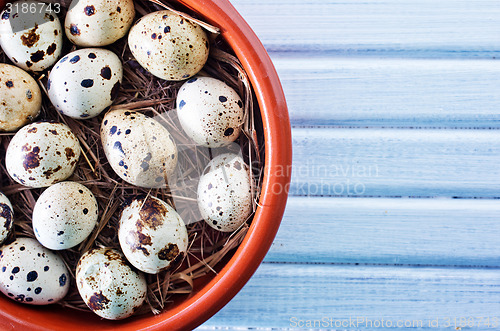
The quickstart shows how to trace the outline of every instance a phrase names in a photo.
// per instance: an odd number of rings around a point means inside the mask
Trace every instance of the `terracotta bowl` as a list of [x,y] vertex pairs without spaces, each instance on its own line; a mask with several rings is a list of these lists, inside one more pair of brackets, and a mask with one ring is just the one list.
[[287,190],[290,178],[291,156],[291,129],[285,99],[278,76],[266,51],[256,35],[228,0],[179,0],[179,2],[201,15],[208,22],[220,28],[223,37],[232,48],[242,63],[250,78],[260,107],[265,141],[265,166],[260,203],[250,228],[243,242],[234,254],[223,266],[217,276],[201,280],[196,283],[195,290],[190,296],[180,297],[167,309],[159,315],[134,317],[120,321],[109,321],[100,319],[97,315],[64,308],[57,305],[39,307],[23,305],[0,295],[0,329],[63,330],[108,330],[112,329],[129,330],[184,330],[191,329],[203,323],[229,302],[250,278],[262,261],[275,236],[282,218],[287,198]]

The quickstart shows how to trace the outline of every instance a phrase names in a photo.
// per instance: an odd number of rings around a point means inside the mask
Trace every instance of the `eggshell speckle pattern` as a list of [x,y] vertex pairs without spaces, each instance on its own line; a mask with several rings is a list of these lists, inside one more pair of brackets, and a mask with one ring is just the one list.
[[90,309],[99,316],[108,319],[114,320],[126,318],[134,313],[142,304],[146,297],[147,290],[147,286],[145,278],[143,274],[132,269],[128,264],[122,254],[115,250],[110,248],[98,248],[86,252],[79,260],[76,270],[76,279],[77,287],[82,298]]
[[9,199],[0,191],[0,244],[6,239],[13,227],[13,221],[14,221],[13,217],[14,215],[12,205]]
[[108,50],[92,48],[78,50],[70,53],[61,59],[54,67],[50,74],[47,85],[48,95],[52,103],[58,111],[67,116],[78,119],[92,118],[98,115],[104,110],[111,105],[118,94],[123,74],[122,64],[117,55]]
[[15,181],[26,186],[35,187],[46,187],[66,179],[73,173],[81,153],[79,142],[69,127],[62,123],[48,122],[36,122],[25,126],[18,131],[11,140],[6,152],[6,167],[9,174]]
[[[63,42],[62,37],[62,30],[60,22],[56,14],[50,11],[49,6],[41,2],[29,0],[22,0],[15,3],[16,5],[12,6],[12,11],[6,9],[0,13],[0,45],[9,59],[22,69],[32,71],[41,71],[53,65],[60,56]],[[37,8],[33,12],[25,8]]]
[[65,31],[68,38],[71,42],[77,45],[86,47],[101,46],[105,46],[110,44],[125,36],[133,22],[135,12],[133,0],[117,0],[113,1],[105,0],[73,0],[66,15],[65,22]]
[[83,185],[75,182],[68,181],[55,184],[46,189],[39,197],[34,207],[32,220],[33,228],[36,237],[41,244],[49,249],[58,250],[70,248],[76,246],[88,237],[96,225],[98,218],[98,207],[96,199],[90,190]]
[[193,77],[183,84],[178,93],[176,103],[179,121],[183,129],[197,144],[211,148],[225,146],[236,140],[239,137],[244,118],[243,103],[237,92],[222,81],[209,77]]
[[188,245],[188,236],[186,227],[183,221],[175,210],[165,202],[157,198],[149,196],[147,199],[143,198],[138,198],[134,199],[123,209],[120,220],[118,235],[121,248],[129,262],[137,268],[142,271],[153,274],[168,268],[171,264],[176,265],[186,253]]
[[177,81],[189,78],[199,72],[207,61],[209,52],[209,45],[208,38],[205,32],[199,25],[167,10],[150,13],[144,16],[135,23],[130,30],[128,38],[129,46],[132,53],[138,63],[156,77],[167,80]]
[[235,154],[226,153],[218,156],[209,162],[200,179],[198,186],[198,205],[202,216],[209,225],[213,228],[223,232],[230,232],[238,229],[243,222],[251,215],[252,208],[251,180],[248,166],[240,156]]
[[13,131],[34,120],[39,114],[41,108],[42,98],[41,92],[39,87],[35,80],[26,72],[19,68],[11,65],[0,63],[0,131]]
[[70,275],[62,259],[54,253],[42,246],[37,240],[30,238],[18,238],[10,244],[1,247],[0,260],[0,291],[10,298],[19,302],[35,305],[45,305],[54,303],[62,299],[68,293],[70,282]]
[[172,175],[175,169],[178,157],[176,144],[166,128],[157,121],[138,112],[125,110],[114,110],[106,113],[101,126],[101,138],[106,157],[114,171],[124,180],[133,185],[149,188],[164,187],[168,181],[168,177]]

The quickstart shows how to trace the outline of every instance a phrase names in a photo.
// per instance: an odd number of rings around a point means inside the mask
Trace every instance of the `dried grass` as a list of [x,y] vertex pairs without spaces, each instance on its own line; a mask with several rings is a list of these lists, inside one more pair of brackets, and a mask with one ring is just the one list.
[[[67,124],[79,139],[82,149],[82,154],[76,172],[68,179],[86,185],[98,199],[99,209],[99,223],[93,233],[83,242],[74,248],[58,252],[64,259],[72,276],[70,293],[58,304],[80,310],[88,310],[77,291],[74,279],[75,268],[80,256],[92,247],[108,247],[119,248],[117,229],[121,205],[129,197],[145,193],[160,198],[172,204],[187,223],[190,242],[187,256],[178,266],[155,275],[147,275],[148,295],[146,302],[136,314],[160,313],[177,296],[191,293],[196,286],[196,279],[215,275],[221,266],[221,260],[228,258],[244,238],[252,217],[234,233],[221,233],[212,229],[204,222],[195,222],[199,217],[196,206],[196,183],[210,157],[221,152],[217,150],[205,150],[195,145],[180,128],[175,112],[175,96],[182,82],[170,82],[157,79],[141,68],[131,55],[125,40],[121,40],[107,48],[112,50],[122,58],[124,66],[124,78],[121,90],[112,108],[134,109],[159,119],[174,137],[179,150],[178,179],[173,187],[152,190],[135,187],[121,180],[113,171],[105,158],[100,139],[100,125],[104,114],[92,119],[79,121],[60,115],[45,96],[39,120],[55,120]],[[243,128],[244,134],[238,139],[239,147],[232,152],[241,152],[248,163],[252,165],[252,174],[254,178],[254,212],[256,207],[263,159],[261,126],[249,81],[237,58],[233,56],[224,41],[216,34],[217,28],[204,25],[211,33],[211,54],[206,66],[200,74],[219,78],[237,90],[244,101],[246,118]],[[6,172],[4,156],[7,146],[14,133],[0,133],[0,190],[8,196],[14,206],[15,218],[15,230],[10,236],[7,243],[19,236],[34,237],[31,222],[32,211],[37,199],[43,190],[25,187],[13,181]],[[157,0],[136,1],[136,8],[139,16],[162,9]],[[35,76],[46,96],[47,72]],[[0,62],[11,63],[5,55],[0,49]],[[75,49],[66,39],[65,54]],[[63,1],[62,5],[68,5],[69,1]]]

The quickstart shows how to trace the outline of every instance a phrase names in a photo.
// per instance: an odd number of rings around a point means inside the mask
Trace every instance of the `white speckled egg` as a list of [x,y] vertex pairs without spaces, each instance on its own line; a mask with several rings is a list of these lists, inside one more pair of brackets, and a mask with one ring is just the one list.
[[197,144],[211,148],[225,146],[236,140],[239,137],[244,118],[243,105],[242,101],[237,92],[222,81],[209,77],[193,77],[183,84],[178,93],[176,103],[179,121],[183,129]]
[[81,297],[89,308],[100,317],[113,320],[123,319],[133,314],[142,304],[146,298],[147,290],[147,286],[145,278],[143,274],[131,268],[121,253],[116,250],[109,248],[97,248],[89,251],[82,255],[78,263],[76,270],[76,279],[77,287]]
[[13,218],[14,214],[12,205],[7,197],[0,191],[0,243],[2,243],[7,237],[12,229],[13,225]]
[[169,131],[157,121],[139,112],[124,110],[114,110],[107,113],[104,117],[101,129],[101,138],[106,157],[114,171],[124,180],[133,185],[149,188],[164,187],[168,182],[168,177],[172,175],[177,163],[177,147]]
[[191,77],[200,71],[207,61],[209,52],[209,45],[208,38],[205,32],[199,25],[167,10],[150,13],[139,19],[132,27],[129,32],[128,41],[131,52],[139,64],[155,76],[162,79],[174,81],[178,81]]
[[71,176],[75,168],[81,153],[79,142],[69,127],[62,123],[50,122],[36,122],[25,126],[16,133],[10,142],[6,152],[6,167],[9,174],[15,181],[26,186],[33,187],[46,187],[66,179]]
[[34,120],[39,114],[41,108],[42,98],[41,92],[39,87],[35,80],[25,71],[17,67],[11,65],[0,63],[0,131],[13,131]]
[[129,204],[124,207],[120,219],[118,234],[120,245],[123,252],[130,263],[138,269],[146,273],[155,274],[163,270],[168,268],[171,264],[176,265],[186,253],[188,245],[188,236],[186,227],[183,221],[179,215],[173,208],[163,201],[154,197],[148,196],[146,200],[144,197],[132,199]]
[[119,39],[125,36],[133,22],[135,14],[134,4],[132,0],[117,0],[113,1],[105,0],[73,0],[66,15],[65,22],[65,31],[68,38],[71,42],[79,46],[90,47],[105,46],[113,43]]
[[70,248],[79,244],[89,236],[97,223],[98,217],[98,207],[96,199],[90,190],[83,185],[75,182],[68,181],[58,183],[47,188],[40,196],[37,201],[33,210],[32,225],[36,237],[41,244],[49,249],[58,250]]
[[1,247],[0,260],[0,291],[10,298],[19,302],[35,305],[45,305],[54,303],[62,299],[68,293],[70,282],[70,275],[63,260],[59,256],[42,246],[36,239],[28,238],[18,238],[10,244]]
[[117,55],[110,51],[104,49],[88,48],[78,50],[70,53],[64,57],[55,65],[50,74],[47,85],[48,95],[52,103],[58,111],[67,116],[78,119],[92,118],[98,115],[104,110],[111,105],[118,94],[123,75],[121,62]]
[[240,156],[235,154],[226,153],[218,156],[209,162],[200,178],[198,186],[198,205],[202,216],[209,225],[213,228],[223,232],[230,232],[239,228],[241,224],[245,222],[252,212],[251,180],[248,166]]
[[9,59],[24,70],[35,71],[41,71],[53,65],[57,60],[61,53],[63,41],[61,24],[56,14],[50,9],[49,5],[42,2],[27,0],[22,0],[14,2],[11,7],[11,11],[7,8],[0,13],[0,45]]

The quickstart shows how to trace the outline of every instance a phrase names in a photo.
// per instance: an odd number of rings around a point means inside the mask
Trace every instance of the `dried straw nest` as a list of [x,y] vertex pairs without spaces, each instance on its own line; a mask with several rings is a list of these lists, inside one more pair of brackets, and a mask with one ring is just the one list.
[[[67,124],[78,138],[82,148],[82,156],[74,173],[68,180],[76,181],[88,187],[98,199],[99,209],[99,224],[86,240],[76,247],[58,252],[66,263],[73,277],[70,292],[58,304],[80,310],[89,310],[78,293],[74,279],[76,265],[81,255],[92,247],[110,247],[119,249],[117,230],[121,207],[125,200],[136,195],[148,195],[155,196],[171,204],[188,224],[189,242],[188,254],[179,265],[155,275],[146,275],[148,286],[148,295],[144,305],[135,314],[158,313],[167,308],[175,295],[192,293],[198,278],[214,276],[224,263],[220,260],[227,260],[244,238],[252,217],[234,233],[223,233],[214,230],[203,221],[193,222],[199,220],[196,199],[197,181],[211,157],[229,150],[209,149],[197,147],[183,132],[176,117],[175,102],[177,91],[183,82],[174,82],[157,79],[140,67],[131,54],[125,37],[107,48],[122,58],[124,74],[121,90],[111,109],[133,109],[160,120],[174,138],[179,150],[178,179],[174,189],[143,189],[124,182],[113,172],[105,157],[100,138],[100,126],[104,114],[88,120],[75,120],[57,113],[46,95],[47,72],[37,73],[35,77],[45,95],[39,120],[53,120]],[[232,152],[241,153],[251,168],[253,179],[254,211],[256,209],[264,157],[261,119],[248,78],[241,65],[222,38],[218,34],[218,29],[200,21],[194,16],[188,16],[186,9],[174,4],[164,4],[157,0],[135,0],[137,18],[151,12],[167,8],[199,23],[211,34],[211,50],[208,62],[199,74],[214,77],[222,80],[239,92],[245,106],[245,121],[241,137],[236,141],[239,146],[232,145]],[[10,178],[5,167],[5,155],[7,147],[14,133],[0,133],[0,191],[7,195],[14,207],[15,228],[5,243],[13,241],[17,237],[34,237],[31,222],[32,212],[37,199],[44,189],[33,189],[18,184]],[[63,7],[60,17],[62,21],[70,0],[44,2],[60,2]],[[66,39],[63,55],[75,50],[74,46]],[[0,49],[0,63],[12,63]]]

